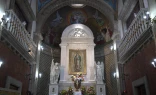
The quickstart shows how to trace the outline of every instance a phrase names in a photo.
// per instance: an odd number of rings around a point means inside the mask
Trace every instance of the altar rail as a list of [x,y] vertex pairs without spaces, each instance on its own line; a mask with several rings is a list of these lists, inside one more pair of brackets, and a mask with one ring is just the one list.
[[[143,35],[145,35],[145,32],[149,32],[148,30],[150,27],[150,21],[149,14],[145,14],[147,13],[147,9],[141,9],[138,13],[134,20],[132,22],[123,38],[121,40],[121,44],[120,42],[118,53],[119,51],[119,59],[122,60],[124,59],[122,58],[126,56],[125,55],[129,52],[130,52],[130,48],[131,50],[135,45],[139,45],[137,44],[136,44]],[[146,17],[146,18],[144,17],[145,15]],[[126,57],[128,57],[127,55]]]
[[27,33],[29,32],[27,31],[22,23],[14,12],[15,11],[9,10],[7,10],[6,13],[6,15],[9,20],[7,21],[6,22],[6,26],[3,28],[7,28],[5,29],[10,32],[15,39],[20,43],[25,50],[25,51],[29,52],[29,53],[34,59],[36,50],[36,45],[33,41],[30,36],[31,35]]

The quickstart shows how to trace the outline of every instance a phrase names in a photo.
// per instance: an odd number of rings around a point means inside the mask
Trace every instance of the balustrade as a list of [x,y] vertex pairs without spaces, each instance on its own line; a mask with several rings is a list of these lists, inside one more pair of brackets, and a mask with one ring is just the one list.
[[18,17],[14,12],[15,11],[9,10],[7,10],[6,13],[7,14],[3,17],[7,16],[5,17],[9,18],[6,22],[4,26],[5,29],[12,34],[13,38],[14,36],[15,38],[21,45],[25,50],[29,52],[29,54],[33,57],[35,57],[36,47],[36,45],[31,38],[29,33],[28,32],[25,28],[24,24],[22,23]]
[[119,57],[121,58],[127,53],[129,49],[133,47],[133,46],[144,33],[149,29],[150,25],[150,18],[148,13],[147,15],[147,9],[141,9],[138,13],[134,20],[133,20],[126,33],[122,39],[120,44],[119,47]]

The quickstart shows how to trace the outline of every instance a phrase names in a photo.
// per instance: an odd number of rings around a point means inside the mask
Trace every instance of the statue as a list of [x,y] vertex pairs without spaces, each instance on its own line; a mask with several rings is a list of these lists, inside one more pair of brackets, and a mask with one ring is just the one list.
[[74,69],[76,72],[80,72],[81,70],[81,57],[77,52],[74,58]]
[[98,83],[103,83],[104,77],[104,63],[102,61],[100,64],[99,60],[96,65],[96,74],[97,78],[96,79]]
[[52,59],[51,68],[50,78],[50,82],[51,84],[55,84],[56,83],[57,84],[60,73],[60,70],[59,63],[56,62],[54,65],[54,59]]

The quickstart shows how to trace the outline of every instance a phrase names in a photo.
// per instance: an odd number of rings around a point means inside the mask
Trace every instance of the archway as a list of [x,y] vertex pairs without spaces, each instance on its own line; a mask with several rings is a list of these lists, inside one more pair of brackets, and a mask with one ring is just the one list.
[[[82,24],[73,24],[69,26],[63,31],[63,33],[61,39],[62,41],[60,45],[61,49],[61,74],[60,79],[59,90],[66,89],[70,86],[68,85],[73,85],[73,83],[71,80],[71,75],[74,75],[78,73],[82,73],[85,77],[83,84],[92,86],[96,84],[95,78],[94,57],[94,47],[95,45],[93,41],[94,38],[91,30],[86,26]],[[81,59],[81,67],[80,71],[75,71],[77,70],[73,69],[74,67],[74,55],[75,57],[77,53],[80,55]]]

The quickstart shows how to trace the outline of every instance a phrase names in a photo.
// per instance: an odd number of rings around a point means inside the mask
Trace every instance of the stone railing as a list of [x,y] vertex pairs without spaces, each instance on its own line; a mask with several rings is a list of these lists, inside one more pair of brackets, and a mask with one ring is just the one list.
[[141,38],[144,33],[145,35],[145,32],[149,29],[150,25],[150,20],[148,12],[147,14],[147,9],[141,9],[138,13],[134,20],[132,22],[123,38],[122,37],[121,42],[119,46],[119,56],[120,60],[124,55],[125,57],[125,55],[129,50],[130,49],[132,48],[137,41]]
[[14,38],[18,41],[25,50],[26,51],[34,58],[35,56],[36,49],[36,45],[31,38],[29,33],[28,32],[25,28],[23,23],[22,23],[14,12],[15,11],[9,10],[8,11],[7,9],[6,14],[8,21],[7,19],[6,24],[4,28],[6,28],[6,30],[10,32]]

